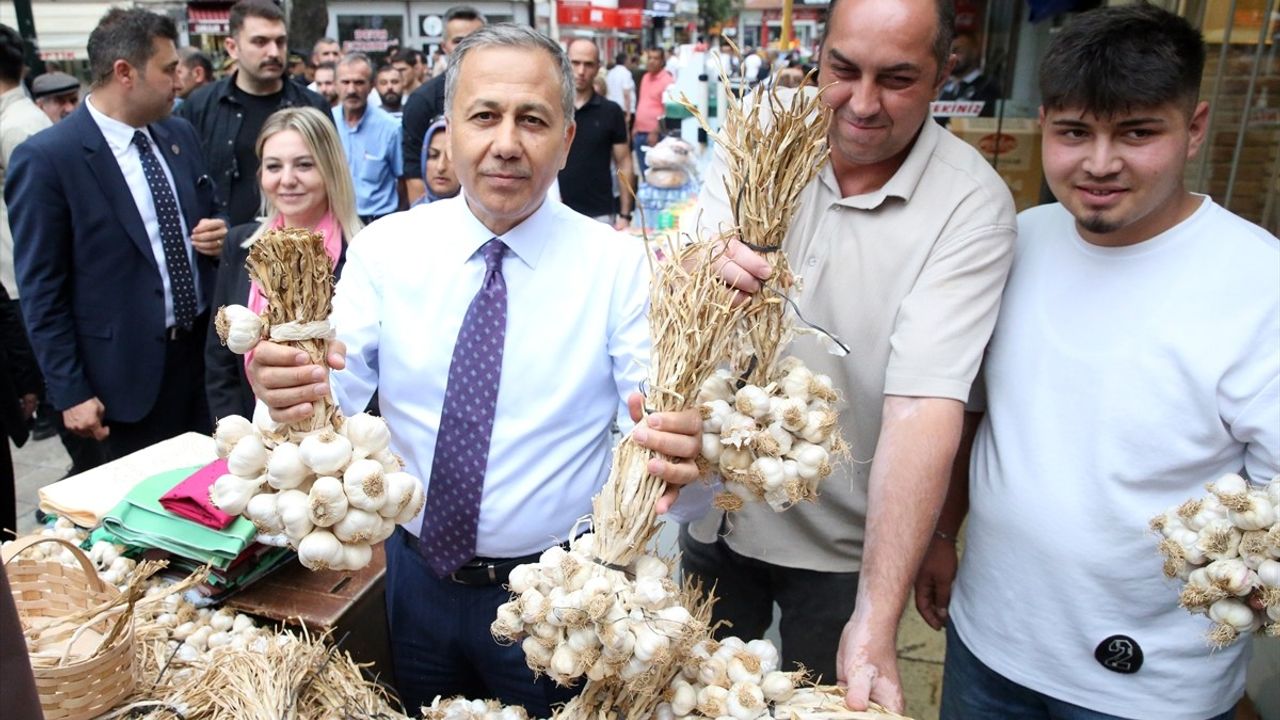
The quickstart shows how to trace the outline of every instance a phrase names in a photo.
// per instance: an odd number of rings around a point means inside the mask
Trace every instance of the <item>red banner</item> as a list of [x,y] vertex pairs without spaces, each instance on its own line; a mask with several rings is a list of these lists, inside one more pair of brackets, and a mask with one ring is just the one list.
[[559,2],[557,5],[557,20],[560,25],[589,25],[589,19],[592,8],[589,3],[571,3]]
[[618,19],[618,23],[617,28],[624,30],[640,30],[644,28],[644,13],[643,8],[621,8],[617,11]]

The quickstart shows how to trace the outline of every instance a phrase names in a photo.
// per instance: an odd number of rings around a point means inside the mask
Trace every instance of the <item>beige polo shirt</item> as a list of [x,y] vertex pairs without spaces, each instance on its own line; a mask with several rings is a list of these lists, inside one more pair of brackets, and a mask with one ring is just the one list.
[[[930,120],[926,122],[899,171],[878,191],[843,199],[829,163],[804,190],[783,247],[795,273],[802,278],[802,292],[795,298],[806,319],[837,334],[853,350],[846,358],[829,354],[812,336],[801,336],[790,349],[814,371],[831,375],[840,393],[840,427],[852,450],[852,461],[838,465],[821,487],[819,500],[776,513],[764,503],[751,503],[723,523],[727,544],[739,554],[784,566],[831,572],[859,571],[867,509],[868,478],[880,430],[884,395],[949,398],[965,402],[993,327],[1012,256],[1016,227],[1014,204],[1005,183],[976,151]],[[702,227],[709,230],[732,222],[723,182],[724,158],[717,153],[699,199]],[[715,509],[691,526],[693,537],[712,543],[725,515]],[[894,477],[891,482],[914,482],[912,477]]]
[[30,136],[52,125],[48,117],[26,96],[22,87],[18,86],[0,95],[0,280],[12,298],[16,299],[19,295],[14,272],[13,240],[9,226],[7,208],[3,196],[4,178],[13,150]]

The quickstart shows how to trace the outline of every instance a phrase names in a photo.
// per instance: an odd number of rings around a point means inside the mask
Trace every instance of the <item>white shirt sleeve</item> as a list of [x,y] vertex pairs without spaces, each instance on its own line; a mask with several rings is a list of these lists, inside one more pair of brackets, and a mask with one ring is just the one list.
[[618,419],[619,428],[625,435],[634,426],[626,407],[627,397],[638,390],[648,375],[651,349],[647,313],[649,297],[649,271],[644,256],[644,249],[634,255],[634,262],[619,267],[612,300],[613,307],[608,343],[608,351],[611,357],[614,379],[621,403]]
[[378,387],[378,348],[381,329],[382,305],[381,283],[376,269],[376,259],[371,251],[376,248],[376,240],[361,232],[362,242],[353,243],[347,247],[346,261],[341,277],[336,286],[333,304],[333,317],[337,338],[346,344],[346,369],[331,374],[332,391],[344,414],[350,416],[364,410]]

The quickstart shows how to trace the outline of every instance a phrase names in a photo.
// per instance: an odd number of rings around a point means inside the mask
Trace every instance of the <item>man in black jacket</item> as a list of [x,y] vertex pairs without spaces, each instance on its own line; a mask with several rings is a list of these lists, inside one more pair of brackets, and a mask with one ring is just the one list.
[[28,438],[27,423],[35,409],[42,382],[16,303],[11,302],[5,287],[0,284],[0,537],[9,537],[5,531],[16,531],[16,505],[15,490],[16,482],[9,446],[10,439],[20,448]]
[[232,226],[251,221],[258,215],[260,203],[257,173],[259,163],[255,148],[257,136],[267,117],[280,108],[295,106],[311,106],[328,115],[329,104],[319,95],[284,79],[287,51],[287,36],[283,13],[271,0],[241,0],[231,9],[229,21],[230,34],[225,41],[226,51],[237,62],[233,73],[220,81],[197,90],[174,112],[195,126],[216,185],[218,201],[226,207]]
[[[410,206],[424,195],[426,190],[422,175],[422,144],[427,130],[444,112],[445,74],[441,73],[427,81],[405,98],[402,118],[403,134],[403,160],[408,200]],[[487,24],[483,14],[469,6],[450,7],[445,16],[445,34],[441,49],[450,54],[459,41]]]

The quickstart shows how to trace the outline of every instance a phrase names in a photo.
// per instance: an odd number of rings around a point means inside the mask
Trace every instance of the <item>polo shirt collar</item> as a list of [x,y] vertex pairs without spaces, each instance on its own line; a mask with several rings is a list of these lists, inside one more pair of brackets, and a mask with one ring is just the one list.
[[[837,204],[857,209],[870,210],[878,208],[888,197],[894,197],[908,202],[921,181],[937,145],[942,128],[930,117],[926,117],[919,132],[902,164],[890,179],[879,189],[863,194],[841,198]],[[829,160],[820,173],[821,179],[836,196],[840,198],[841,192]]]
[[[503,235],[496,236],[508,247],[511,253],[531,269],[536,268],[546,242],[556,234],[554,201],[545,198],[536,211],[522,222]],[[438,201],[451,203],[453,211],[458,213],[460,232],[457,241],[452,247],[458,252],[451,259],[459,265],[472,258],[486,242],[495,236],[472,212],[465,198],[466,190],[454,198]]]

